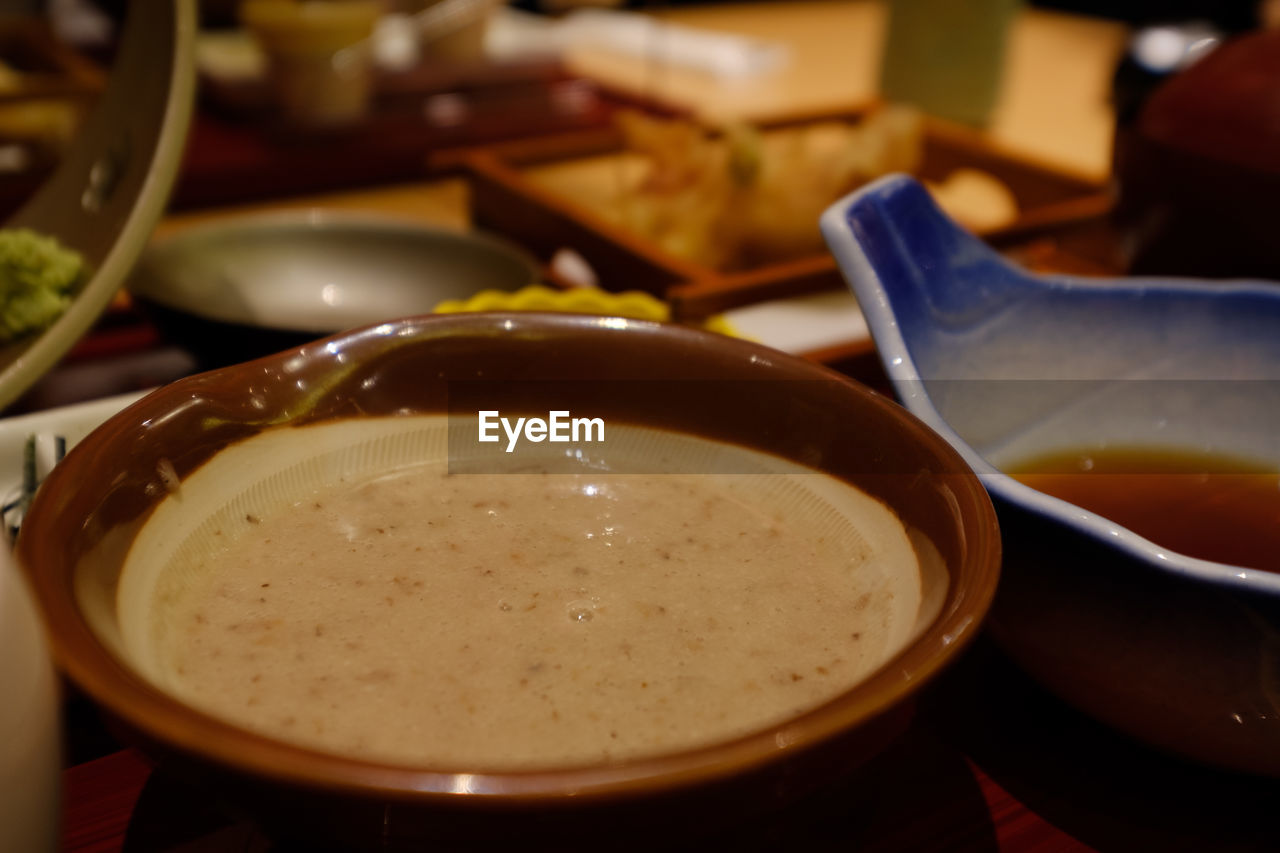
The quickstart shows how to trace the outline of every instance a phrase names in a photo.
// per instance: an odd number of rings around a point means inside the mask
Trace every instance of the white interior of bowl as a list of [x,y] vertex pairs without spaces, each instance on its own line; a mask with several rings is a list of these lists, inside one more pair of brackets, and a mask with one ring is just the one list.
[[[859,299],[886,369],[904,406],[954,446],[995,497],[1031,510],[1162,569],[1223,584],[1280,593],[1280,574],[1198,559],[1165,548],[1104,517],[1024,485],[1002,471],[1055,452],[1137,447],[1218,455],[1274,466],[1280,464],[1280,433],[1273,428],[1280,413],[1280,340],[1274,332],[1280,307],[1273,284],[1166,279],[1105,279],[1027,274],[962,232],[938,212],[894,210],[903,219],[890,222],[903,267],[873,265],[865,242],[872,238],[852,229],[848,214],[866,199],[888,198],[912,182],[900,176],[883,179],[834,204],[823,216],[823,232]],[[920,241],[920,255],[907,251],[908,238]]]
[[[289,506],[340,480],[356,481],[428,461],[457,473],[487,462],[462,448],[475,447],[475,418],[418,415],[354,419],[300,427],[279,427],[227,449],[181,482],[177,482],[137,537],[119,580],[113,618],[97,625],[99,632],[120,631],[115,645],[134,668],[163,690],[173,691],[161,657],[165,634],[164,601],[191,580],[184,568],[211,554],[262,517]],[[881,503],[828,477],[773,456],[685,435],[611,425],[607,453],[579,454],[574,463],[580,471],[724,472],[744,495],[760,495],[787,518],[806,517],[851,552],[868,548],[873,557],[860,564],[859,571],[877,573],[876,583],[892,591],[892,619],[867,675],[898,653],[937,617],[947,590],[948,573],[934,545],[916,531],[907,531]],[[537,445],[547,465],[565,459],[562,446]],[[520,455],[521,470],[528,470],[538,456]],[[473,440],[456,441],[461,434]]]
[[[1262,471],[1280,466],[1280,433],[1271,427],[1280,415],[1280,384],[1271,378],[1220,379],[1222,365],[1188,350],[1182,357],[1153,361],[1149,370],[1110,379],[1075,378],[1047,379],[1000,378],[912,380],[899,384],[909,408],[958,449],[992,494],[1050,517],[1172,572],[1280,593],[1280,574],[1194,558],[1168,549],[1107,518],[1030,487],[1004,473],[1055,453],[1134,448],[1194,452],[1257,464]],[[1016,363],[1021,371],[1030,369],[1025,359]]]
[[1028,300],[965,332],[964,346],[942,335],[919,353],[912,366],[930,379],[910,378],[900,384],[909,407],[958,448],[993,493],[1061,521],[1174,572],[1280,592],[1280,575],[1198,559],[1170,550],[1102,516],[1033,489],[1002,473],[1054,453],[1100,451],[1110,448],[1144,448],[1186,451],[1255,463],[1262,469],[1280,467],[1280,432],[1272,428],[1280,414],[1280,382],[1276,382],[1280,343],[1241,310],[1231,320],[1229,294],[1254,295],[1256,288],[1220,284],[1221,303],[1194,302],[1204,291],[1193,285],[1170,284],[1156,290],[1163,302],[1136,288],[1128,300],[1107,301],[1107,283],[1071,282],[1070,298]]

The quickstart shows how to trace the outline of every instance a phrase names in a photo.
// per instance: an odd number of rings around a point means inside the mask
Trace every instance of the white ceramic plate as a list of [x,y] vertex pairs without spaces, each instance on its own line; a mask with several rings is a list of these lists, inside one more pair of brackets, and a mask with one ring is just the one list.
[[129,289],[144,300],[203,319],[259,328],[323,334],[398,317],[429,313],[444,299],[465,299],[482,289],[514,290],[538,281],[538,265],[524,252],[500,240],[478,233],[461,233],[393,219],[321,209],[312,209],[245,216],[188,229],[149,248],[128,283]]
[[[3,507],[3,520],[6,533],[20,522],[22,510],[20,503],[25,488],[42,480],[64,452],[69,449],[112,415],[143,396],[147,392],[132,392],[87,402],[8,418],[0,419],[0,503]],[[34,463],[31,472],[24,472],[28,441],[34,441]]]

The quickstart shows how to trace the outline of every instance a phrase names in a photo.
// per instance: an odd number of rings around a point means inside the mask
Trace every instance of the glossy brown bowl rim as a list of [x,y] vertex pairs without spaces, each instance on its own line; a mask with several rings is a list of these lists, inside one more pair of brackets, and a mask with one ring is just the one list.
[[[724,779],[818,746],[897,707],[938,674],[975,637],[992,603],[998,578],[1001,546],[995,511],[983,485],[951,445],[897,403],[832,370],[764,346],[674,324],[552,313],[478,313],[413,317],[353,330],[261,359],[179,380],[138,400],[93,431],[53,470],[35,501],[17,545],[18,559],[31,581],[48,625],[55,662],[84,692],[145,739],[170,750],[255,777],[384,800],[420,802],[523,805],[599,801],[671,791]],[[255,734],[196,710],[156,688],[115,657],[80,614],[74,587],[74,564],[57,574],[36,569],[56,544],[30,531],[42,523],[42,496],[75,485],[83,457],[119,458],[111,448],[138,425],[201,399],[215,381],[231,376],[256,374],[375,333],[437,337],[503,333],[514,328],[548,334],[644,335],[644,342],[691,351],[711,349],[733,359],[776,366],[805,378],[832,381],[894,421],[945,466],[947,484],[955,496],[965,567],[958,574],[953,568],[942,612],[909,645],[869,677],[824,704],[783,723],[741,737],[695,749],[609,764],[527,770],[465,771],[387,764],[317,751]]]

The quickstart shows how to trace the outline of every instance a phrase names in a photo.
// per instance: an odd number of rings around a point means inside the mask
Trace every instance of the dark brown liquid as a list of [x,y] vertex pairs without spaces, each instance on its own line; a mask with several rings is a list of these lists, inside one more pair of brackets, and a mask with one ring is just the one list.
[[1259,465],[1213,455],[1175,451],[1116,449],[1053,453],[1005,469],[1007,473],[1027,485],[1101,515],[1166,548],[1194,557],[1280,573],[1280,475]]

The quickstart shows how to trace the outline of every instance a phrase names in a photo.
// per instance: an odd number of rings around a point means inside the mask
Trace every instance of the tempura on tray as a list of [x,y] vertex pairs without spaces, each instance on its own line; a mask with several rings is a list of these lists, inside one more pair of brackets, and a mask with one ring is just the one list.
[[[621,170],[616,200],[606,215],[673,255],[720,270],[744,269],[821,252],[824,248],[817,224],[821,212],[839,197],[876,178],[892,172],[918,173],[924,157],[924,117],[915,108],[888,104],[856,124],[834,120],[766,131],[747,124],[733,124],[714,134],[688,120],[658,117],[626,110],[616,118],[629,154],[641,164],[639,169]],[[948,212],[977,227],[995,227],[1016,217],[1016,204],[1007,189],[992,176],[963,169],[961,192],[948,192],[945,184],[932,187]],[[964,206],[976,197],[982,208],[966,218]],[[972,192],[976,180],[982,191]]]

